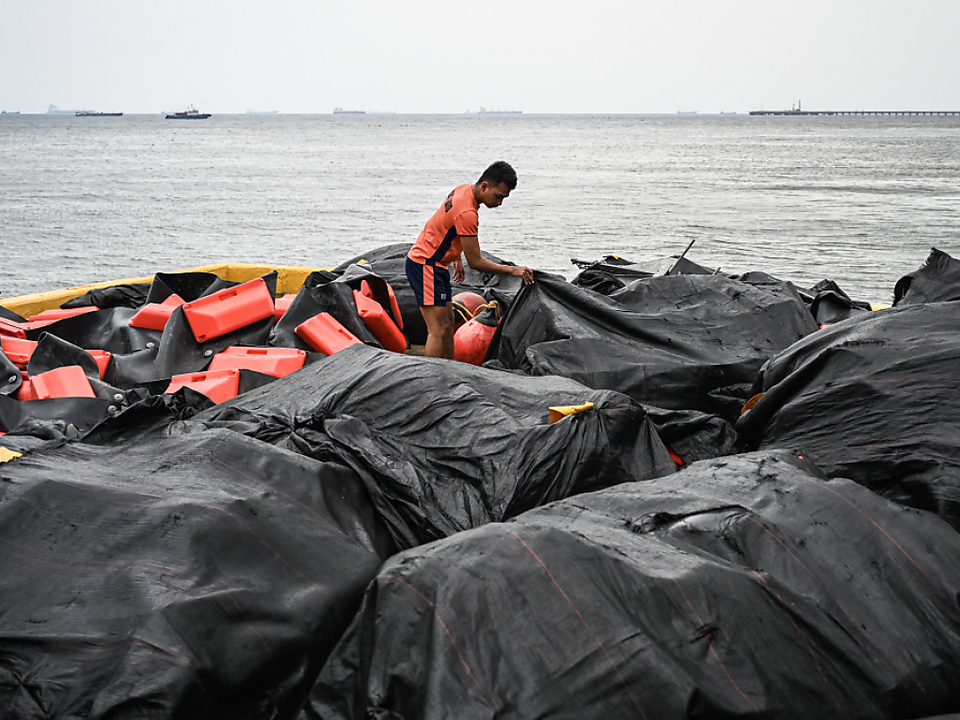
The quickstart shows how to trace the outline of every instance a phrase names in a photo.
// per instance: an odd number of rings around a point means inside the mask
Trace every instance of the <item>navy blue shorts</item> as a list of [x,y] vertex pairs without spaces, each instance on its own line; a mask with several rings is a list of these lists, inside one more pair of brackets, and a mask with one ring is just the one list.
[[405,268],[407,277],[420,307],[438,306],[445,307],[451,298],[451,291],[450,275],[448,269],[431,265],[424,265],[411,260],[408,256]]

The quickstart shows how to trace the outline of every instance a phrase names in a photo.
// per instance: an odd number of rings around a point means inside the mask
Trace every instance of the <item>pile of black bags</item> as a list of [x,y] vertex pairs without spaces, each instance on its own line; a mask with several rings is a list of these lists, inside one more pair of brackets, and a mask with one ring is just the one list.
[[[505,309],[483,367],[385,351],[357,315],[352,293],[365,283],[384,306],[391,285],[410,345],[422,344],[424,328],[403,275],[403,246],[388,246],[309,278],[281,319],[264,319],[216,340],[198,342],[176,310],[163,331],[132,329],[127,322],[143,304],[175,293],[188,300],[225,287],[217,277],[160,273],[151,286],[102,291],[77,301],[100,309],[36,329],[32,372],[81,363],[97,396],[20,402],[9,388],[0,398],[0,709],[3,717],[332,719],[537,718],[923,718],[960,712],[960,470],[957,450],[960,263],[935,249],[924,266],[895,283],[893,307],[875,311],[828,281],[808,290],[762,273],[724,276],[691,263],[597,263],[571,282],[540,273],[531,287],[473,274],[464,285]],[[218,403],[189,388],[165,392],[173,374],[203,370],[217,352],[229,346],[296,347],[308,353],[304,368],[279,379],[245,371],[237,397]],[[329,312],[363,341],[328,357],[305,345],[294,328],[317,312]],[[93,347],[113,353],[103,376],[83,353]]]

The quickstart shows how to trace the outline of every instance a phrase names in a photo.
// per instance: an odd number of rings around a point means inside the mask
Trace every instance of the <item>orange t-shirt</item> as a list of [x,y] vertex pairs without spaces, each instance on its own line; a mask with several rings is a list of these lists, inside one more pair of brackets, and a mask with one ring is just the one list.
[[427,222],[407,256],[417,263],[445,267],[462,253],[459,236],[478,236],[479,215],[478,217],[479,204],[473,194],[472,184],[467,183],[459,186],[452,190],[442,205]]

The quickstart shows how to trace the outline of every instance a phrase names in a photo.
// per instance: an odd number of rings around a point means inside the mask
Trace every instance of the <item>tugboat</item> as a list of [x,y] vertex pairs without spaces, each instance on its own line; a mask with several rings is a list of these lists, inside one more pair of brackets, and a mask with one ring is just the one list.
[[191,106],[185,111],[181,111],[170,114],[166,114],[165,119],[206,119],[212,115],[208,113],[202,113]]

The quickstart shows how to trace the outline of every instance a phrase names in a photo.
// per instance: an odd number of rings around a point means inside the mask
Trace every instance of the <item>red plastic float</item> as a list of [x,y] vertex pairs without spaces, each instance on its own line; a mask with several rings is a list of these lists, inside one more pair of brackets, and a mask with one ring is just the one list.
[[407,348],[407,341],[404,335],[380,304],[380,303],[355,290],[353,294],[359,316],[386,349],[399,353],[404,353]]
[[54,369],[34,376],[30,378],[32,393],[38,400],[54,398],[71,397],[96,397],[88,379],[82,368],[78,365],[71,365]]
[[94,358],[97,363],[100,379],[103,379],[107,368],[112,358],[112,353],[108,351],[91,349],[86,351],[89,354]]
[[457,330],[454,335],[454,358],[459,361],[479,366],[483,362],[498,324],[497,309],[492,303],[491,306],[483,310]]
[[227,369],[248,369],[281,378],[302,368],[305,363],[306,353],[300,349],[276,347],[266,348],[231,346],[215,355],[209,366],[209,372]]
[[315,350],[324,354],[331,355],[351,345],[361,343],[359,339],[348,330],[329,313],[324,312],[317,315],[298,326],[295,330],[296,334]]
[[172,376],[170,384],[164,392],[173,393],[183,387],[188,387],[204,395],[214,402],[218,404],[237,396],[239,389],[239,369],[223,369],[199,373],[187,373]]
[[275,302],[274,321],[275,323],[279,322],[283,315],[296,298],[296,294],[288,294],[277,298]]
[[225,289],[183,305],[185,315],[197,342],[203,342],[224,335],[274,315],[275,309],[273,298],[263,278],[259,278],[234,287]]
[[61,308],[49,309],[35,315],[28,317],[27,320],[31,322],[44,322],[48,324],[54,322],[67,318],[98,311],[100,308],[93,306],[85,306],[74,308]]
[[178,294],[173,294],[160,303],[146,303],[129,322],[128,326],[163,331],[175,308],[186,303]]
[[9,360],[19,367],[25,368],[28,363],[31,356],[38,344],[38,342],[11,336],[0,335],[0,346]]

